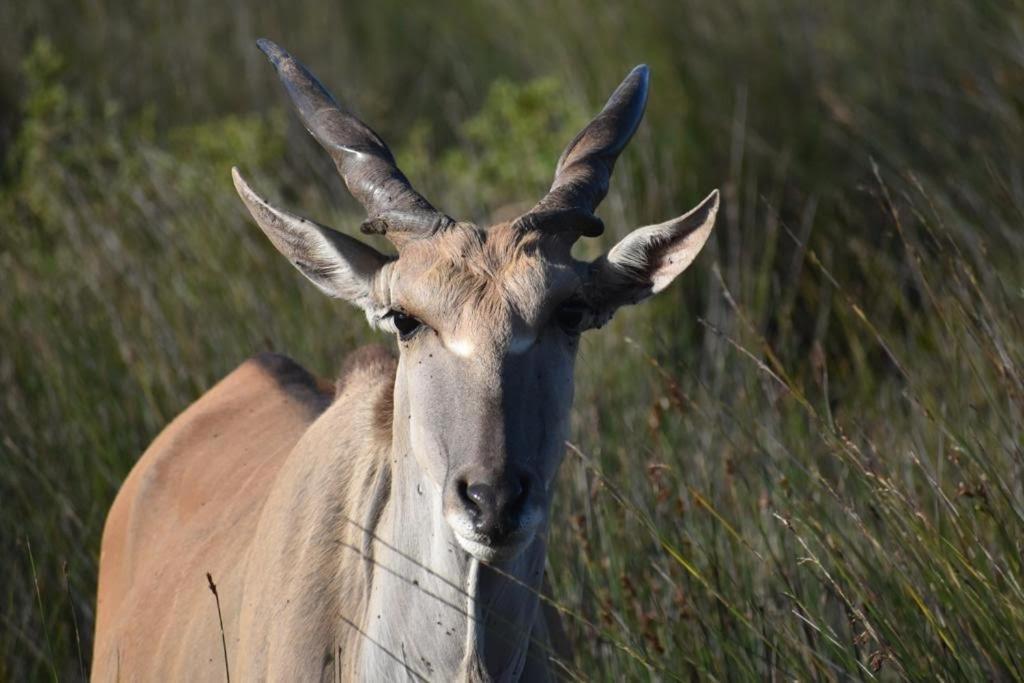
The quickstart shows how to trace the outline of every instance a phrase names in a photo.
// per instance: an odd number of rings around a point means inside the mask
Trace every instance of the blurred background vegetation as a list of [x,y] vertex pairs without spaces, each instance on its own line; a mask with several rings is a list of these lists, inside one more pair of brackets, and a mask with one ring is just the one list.
[[132,463],[166,422],[247,356],[269,348],[330,376],[355,345],[374,338],[357,312],[320,296],[278,255],[246,217],[228,178],[233,163],[282,204],[351,232],[362,218],[323,154],[301,129],[253,39],[264,34],[289,48],[387,139],[418,189],[453,215],[473,219],[531,204],[544,192],[561,149],[635,63],[652,65],[652,94],[645,123],[621,159],[603,213],[609,232],[578,247],[579,256],[595,254],[633,227],[679,215],[717,185],[725,203],[709,247],[681,283],[584,340],[572,439],[557,498],[549,570],[578,654],[571,668],[581,679],[1024,679],[1024,174],[1024,5],[1020,2],[675,0],[602,4],[568,0],[335,3],[88,0],[0,4],[0,681],[83,677],[89,669],[98,547],[105,512]]

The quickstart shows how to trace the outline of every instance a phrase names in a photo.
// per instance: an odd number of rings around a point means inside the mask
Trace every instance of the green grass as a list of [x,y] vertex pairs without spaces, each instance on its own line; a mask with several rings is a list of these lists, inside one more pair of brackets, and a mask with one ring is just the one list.
[[286,352],[324,376],[336,372],[346,352],[373,338],[359,313],[327,300],[301,279],[247,220],[227,171],[238,164],[262,190],[303,213],[353,232],[361,217],[321,152],[301,129],[252,40],[266,34],[295,52],[388,139],[416,186],[452,214],[472,219],[541,196],[562,146],[635,62],[651,63],[654,83],[646,121],[620,163],[602,212],[609,234],[577,249],[595,255],[631,228],[680,214],[716,185],[725,199],[716,234],[694,268],[669,290],[585,340],[580,358],[573,439],[562,469],[549,566],[584,679],[1024,679],[1024,74],[1024,7],[1020,2],[894,3],[868,8],[857,2],[657,1],[632,10],[582,2],[441,2],[415,7],[391,1],[342,8],[314,2],[262,3],[257,7],[109,0],[97,3],[0,3],[0,587],[0,680],[79,678],[89,667],[99,538],[107,508],[134,459],[173,416],[249,354],[270,348]]

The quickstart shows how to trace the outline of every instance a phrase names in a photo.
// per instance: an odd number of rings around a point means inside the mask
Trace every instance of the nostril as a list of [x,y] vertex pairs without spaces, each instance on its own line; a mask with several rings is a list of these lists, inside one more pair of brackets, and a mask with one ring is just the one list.
[[463,480],[458,482],[457,489],[459,499],[462,504],[471,515],[475,517],[479,514],[480,509],[474,497],[469,494],[469,486],[466,481]]
[[466,486],[466,495],[472,507],[479,511],[487,512],[493,511],[496,506],[496,498],[494,488],[487,484],[477,483]]
[[502,476],[474,481],[468,477],[456,479],[455,492],[465,520],[470,522],[474,531],[494,542],[499,542],[509,534],[519,528],[532,488],[536,483],[532,477],[524,473],[509,472]]
[[512,499],[513,503],[520,506],[528,497],[530,490],[530,479],[526,477],[522,477],[518,483],[518,487],[515,494]]
[[524,479],[517,480],[513,479],[508,483],[507,496],[508,504],[513,505],[520,499],[524,489],[525,481]]
[[507,514],[514,516],[520,513],[528,497],[530,482],[526,476],[521,478],[509,480],[505,491],[506,495],[505,509]]

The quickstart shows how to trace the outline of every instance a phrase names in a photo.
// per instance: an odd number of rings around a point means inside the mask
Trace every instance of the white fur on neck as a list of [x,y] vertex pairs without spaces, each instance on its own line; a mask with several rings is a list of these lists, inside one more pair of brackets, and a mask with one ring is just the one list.
[[485,667],[483,663],[484,642],[485,634],[482,622],[482,617],[478,599],[480,564],[479,560],[471,558],[466,579],[466,608],[467,628],[464,647],[464,653],[459,680],[472,681],[482,681],[488,679]]

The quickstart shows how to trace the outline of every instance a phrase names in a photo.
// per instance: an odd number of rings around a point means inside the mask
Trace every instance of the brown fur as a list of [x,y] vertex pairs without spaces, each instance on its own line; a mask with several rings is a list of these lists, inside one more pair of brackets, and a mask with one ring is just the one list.
[[548,645],[563,645],[557,616],[538,608],[551,494],[568,428],[579,332],[603,324],[616,308],[659,291],[691,262],[709,235],[719,200],[714,192],[695,213],[636,231],[594,264],[575,261],[569,252],[577,236],[600,234],[601,222],[592,213],[605,194],[614,161],[637,127],[646,101],[648,71],[643,65],[633,70],[602,111],[565,149],[550,193],[525,216],[487,229],[450,220],[410,187],[379,137],[340,108],[312,75],[278,46],[261,40],[310,132],[329,150],[353,195],[368,208],[367,230],[387,234],[401,254],[393,259],[346,235],[278,208],[257,195],[234,168],[235,187],[257,223],[279,250],[323,292],[360,306],[372,322],[399,334],[401,363],[379,348],[361,350],[350,358],[332,396],[325,386],[286,358],[270,356],[248,361],[191,406],[160,435],[131,472],[110,513],[102,547],[94,678],[220,679],[224,663],[215,602],[206,585],[207,571],[217,583],[231,672],[240,680],[394,679],[422,670],[440,680],[547,680],[555,675],[547,658]]
[[499,320],[508,309],[523,319],[533,318],[547,309],[537,309],[536,302],[549,300],[556,303],[581,286],[578,276],[570,262],[553,257],[567,250],[563,242],[552,236],[522,230],[513,223],[501,223],[486,229],[467,223],[461,223],[428,239],[410,241],[403,246],[400,262],[389,264],[378,279],[378,299],[392,307],[400,307],[429,324],[436,320],[456,320],[455,329],[473,329],[482,320]]
[[[332,401],[323,384],[291,359],[275,354],[262,354],[242,364],[188,408],[161,433],[131,471],[113,504],[105,526],[101,551],[93,679],[117,679],[126,671],[158,673],[150,666],[188,634],[194,645],[189,658],[205,662],[210,678],[224,675],[215,604],[206,584],[207,571],[218,585],[230,651],[238,636],[239,597],[243,577],[238,575],[274,482],[300,438]],[[346,363],[346,377],[355,378],[372,407],[361,415],[367,433],[381,430],[380,413],[388,415],[395,360],[379,347],[360,350]],[[194,662],[178,661],[165,673],[195,671]],[[200,626],[181,630],[184,622],[165,618],[173,611]]]

